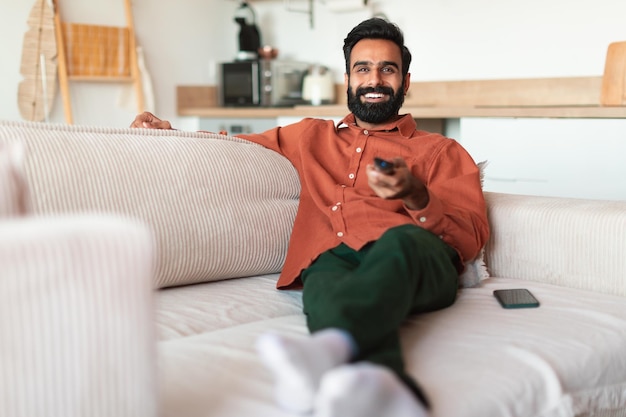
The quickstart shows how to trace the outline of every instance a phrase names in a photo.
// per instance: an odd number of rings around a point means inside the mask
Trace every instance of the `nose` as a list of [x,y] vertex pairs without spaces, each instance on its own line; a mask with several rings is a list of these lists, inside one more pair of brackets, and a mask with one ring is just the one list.
[[368,80],[367,84],[371,86],[378,86],[382,84],[382,77],[379,71],[370,71]]

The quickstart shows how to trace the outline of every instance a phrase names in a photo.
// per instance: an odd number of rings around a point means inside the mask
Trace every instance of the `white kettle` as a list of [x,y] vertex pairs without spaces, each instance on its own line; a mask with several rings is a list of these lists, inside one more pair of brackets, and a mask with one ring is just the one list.
[[331,72],[327,67],[319,65],[312,65],[309,69],[303,80],[302,99],[313,105],[331,104],[335,102],[335,89],[333,77]]

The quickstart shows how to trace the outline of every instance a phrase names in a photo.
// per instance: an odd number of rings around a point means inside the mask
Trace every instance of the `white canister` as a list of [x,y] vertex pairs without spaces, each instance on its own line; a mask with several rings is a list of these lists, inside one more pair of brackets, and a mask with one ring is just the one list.
[[335,89],[334,82],[331,71],[326,67],[318,65],[314,65],[309,69],[308,73],[303,80],[303,87],[302,96],[305,101],[313,105],[332,104],[335,100]]

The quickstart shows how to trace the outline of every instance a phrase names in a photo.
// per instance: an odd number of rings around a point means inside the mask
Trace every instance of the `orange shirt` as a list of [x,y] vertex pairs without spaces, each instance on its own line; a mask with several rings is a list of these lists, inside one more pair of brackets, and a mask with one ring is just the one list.
[[[299,276],[321,253],[343,243],[356,250],[377,239],[389,228],[408,223],[422,227],[439,236],[459,253],[462,261],[473,259],[486,242],[489,234],[486,207],[481,188],[478,168],[471,157],[458,142],[441,135],[418,130],[412,115],[405,115],[375,131],[364,129],[356,125],[354,115],[350,114],[335,126],[332,120],[306,119],[291,125],[275,128],[260,134],[237,135],[278,152],[289,159],[299,173],[301,188],[300,201],[284,266],[277,284],[278,289],[301,285]],[[423,210],[410,210],[399,200],[385,200],[378,197],[368,185],[365,166],[372,163],[374,156],[388,159],[402,157],[413,174],[426,185],[430,201]]]

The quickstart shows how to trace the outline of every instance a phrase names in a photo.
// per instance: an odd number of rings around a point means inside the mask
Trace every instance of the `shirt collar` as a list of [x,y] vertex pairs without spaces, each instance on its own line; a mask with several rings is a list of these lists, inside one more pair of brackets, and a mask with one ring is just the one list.
[[[400,115],[396,120],[383,125],[379,128],[372,131],[387,132],[395,130],[398,130],[403,137],[410,138],[417,128],[416,122],[410,114]],[[350,113],[337,124],[337,128],[343,125],[360,129],[362,129],[356,125],[356,119],[354,114]]]

